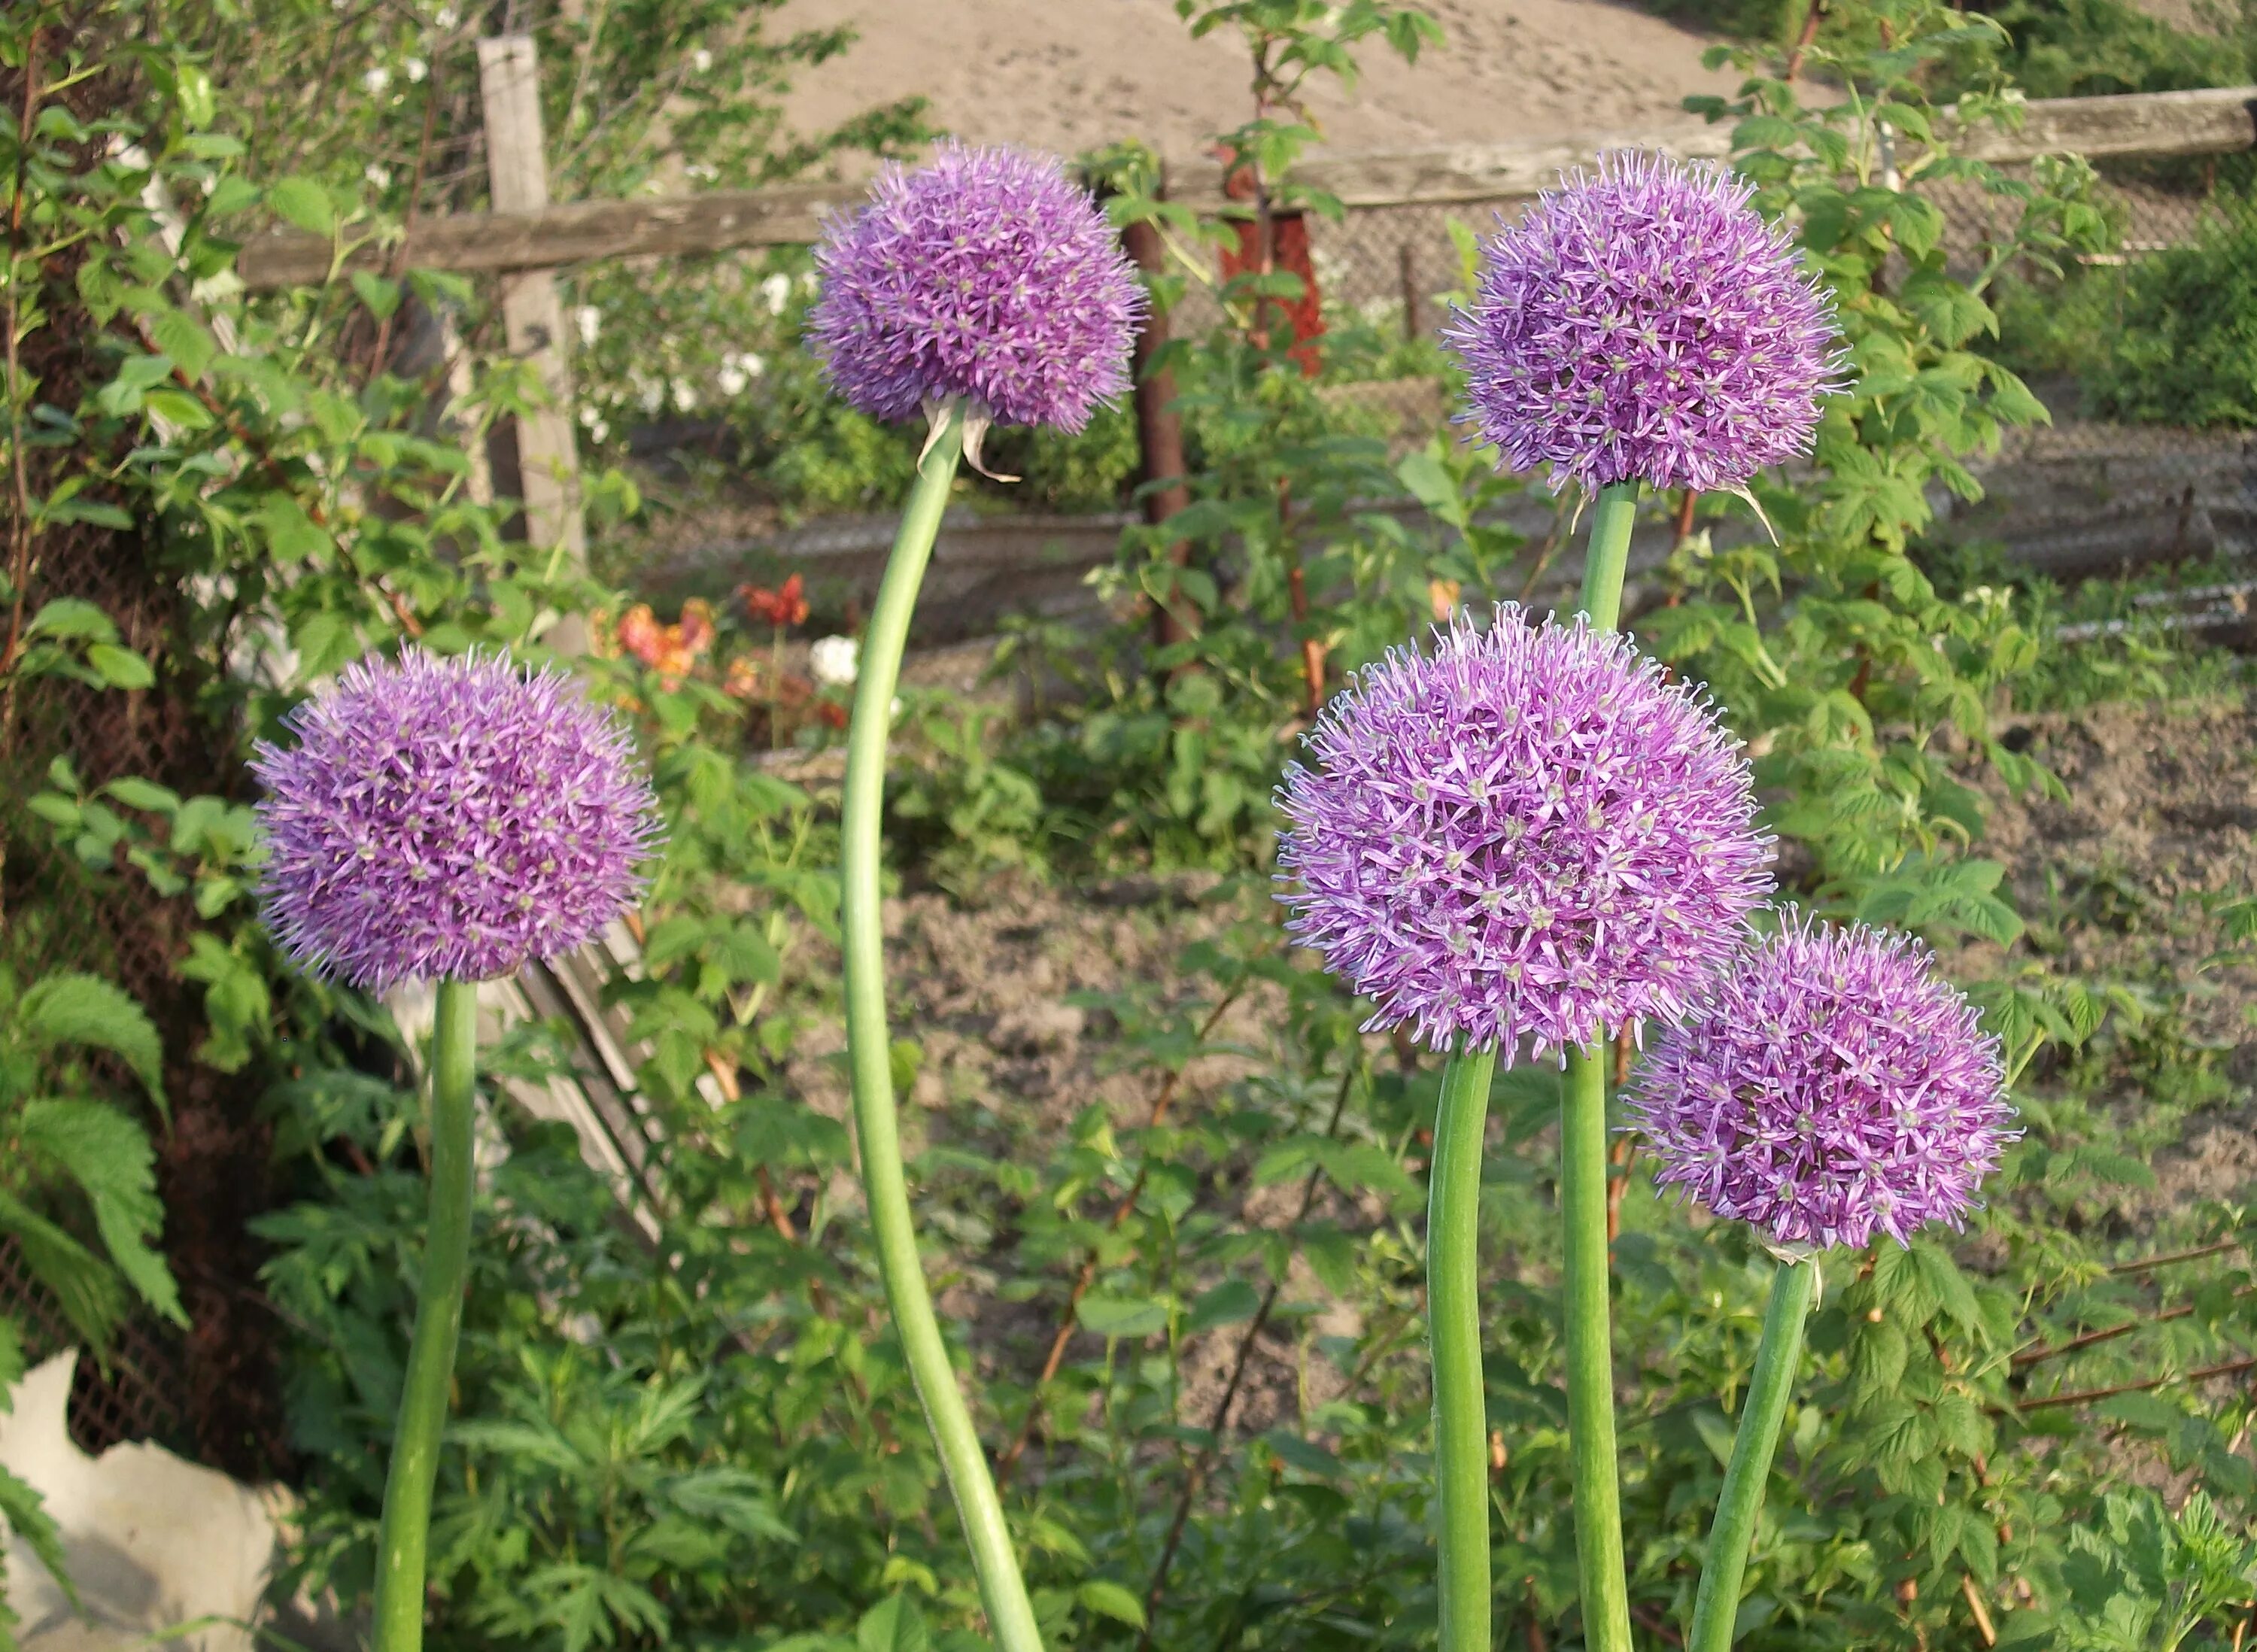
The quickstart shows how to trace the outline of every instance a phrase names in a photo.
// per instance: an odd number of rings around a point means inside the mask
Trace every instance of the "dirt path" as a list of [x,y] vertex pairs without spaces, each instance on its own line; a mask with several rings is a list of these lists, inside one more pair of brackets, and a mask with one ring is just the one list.
[[[790,0],[773,25],[775,32],[853,23],[863,38],[838,59],[805,72],[785,108],[798,130],[820,130],[877,102],[920,93],[930,98],[936,124],[975,141],[1030,144],[1068,154],[1128,136],[1143,137],[1171,158],[1194,156],[1213,132],[1249,117],[1248,64],[1236,41],[1222,31],[1194,42],[1166,0]],[[1687,93],[1730,93],[1739,77],[1700,65],[1709,39],[1631,7],[1600,0],[1426,0],[1447,39],[1410,67],[1377,46],[1365,50],[1366,75],[1346,98],[1327,88],[1312,102],[1331,145],[1356,148],[1528,138],[1678,121]]]

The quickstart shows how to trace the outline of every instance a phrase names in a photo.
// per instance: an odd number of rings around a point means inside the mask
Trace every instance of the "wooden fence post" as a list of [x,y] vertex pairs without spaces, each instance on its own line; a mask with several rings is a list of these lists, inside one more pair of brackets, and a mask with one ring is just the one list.
[[[534,552],[560,553],[565,568],[584,568],[586,554],[575,434],[571,420],[573,390],[562,305],[553,273],[544,269],[505,273],[499,279],[507,349],[513,356],[533,364],[543,390],[541,405],[516,420],[516,444],[527,541]],[[549,206],[535,42],[528,34],[481,39],[478,49],[491,194],[495,213],[541,213]],[[566,653],[582,652],[588,638],[584,619],[573,615],[558,622],[544,638],[549,647]]]

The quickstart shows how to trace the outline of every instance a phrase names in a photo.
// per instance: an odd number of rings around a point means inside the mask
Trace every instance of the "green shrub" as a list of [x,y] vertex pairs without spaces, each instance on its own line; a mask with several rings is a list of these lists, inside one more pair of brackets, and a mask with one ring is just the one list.
[[2126,267],[2111,325],[2096,331],[2105,345],[2084,377],[2087,406],[2097,415],[2133,422],[2243,428],[2257,427],[2257,204],[2234,198],[2206,217],[2196,244],[2150,255]]

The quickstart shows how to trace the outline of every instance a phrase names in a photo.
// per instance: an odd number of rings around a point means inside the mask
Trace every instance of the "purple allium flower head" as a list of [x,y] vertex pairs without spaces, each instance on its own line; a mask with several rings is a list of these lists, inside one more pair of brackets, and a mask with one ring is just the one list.
[[1632,1017],[1678,1015],[1744,940],[1746,917],[1768,892],[1768,840],[1756,832],[1750,774],[1737,745],[1695,690],[1674,684],[1619,634],[1526,620],[1518,606],[1501,604],[1486,632],[1461,615],[1426,652],[1395,650],[1336,697],[1305,739],[1313,766],[1291,766],[1278,799],[1289,820],[1279,861],[1292,935],[1377,1006],[1371,1027],[1408,1024],[1431,1045],[1513,1048],[1525,1037],[1536,1052],[1589,1045]]
[[395,663],[364,659],[290,716],[296,745],[258,745],[252,768],[268,794],[257,807],[270,849],[261,891],[266,923],[299,964],[379,994],[409,978],[490,979],[581,944],[621,913],[642,886],[636,869],[654,845],[657,803],[638,769],[627,733],[561,671],[525,674],[506,656],[442,658],[411,651]]
[[815,254],[823,289],[809,316],[808,338],[834,387],[853,405],[879,419],[904,420],[929,402],[962,397],[1001,422],[1081,430],[1097,405],[1110,402],[1128,387],[1128,354],[1147,300],[1100,208],[1051,157],[944,145],[930,165],[914,173],[889,165],[877,179],[870,204],[830,221]]
[[1921,943],[1860,926],[1846,930],[1794,917],[1717,978],[1689,1020],[1659,1040],[1633,1082],[1629,1115],[1660,1159],[1659,1183],[1678,1187],[1720,1216],[1748,1221],[1781,1247],[1863,1246],[1882,1233],[1901,1243],[1928,1221],[1961,1226],[1984,1182],[2015,1136],[1996,1040],[1979,1032],[1977,1014],[1963,996],[1934,972],[1932,957]]
[[1457,316],[1447,335],[1469,372],[1470,420],[1515,471],[1549,464],[1553,492],[1574,484],[1587,492],[1624,480],[1699,491],[1740,490],[1758,469],[1808,451],[1818,420],[1820,399],[1843,388],[1842,357],[1829,297],[1817,287],[1784,233],[1749,205],[1752,187],[1724,167],[1624,152],[1602,156],[1596,177],[1577,172],[1491,240],[1473,307]]

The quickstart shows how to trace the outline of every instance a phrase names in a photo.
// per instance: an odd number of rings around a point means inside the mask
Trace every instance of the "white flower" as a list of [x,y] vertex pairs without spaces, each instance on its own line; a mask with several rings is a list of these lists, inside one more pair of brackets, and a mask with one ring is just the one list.
[[704,74],[711,69],[713,62],[712,53],[708,50],[700,46],[692,55],[691,60],[694,70],[699,74]]
[[367,69],[361,77],[361,83],[366,92],[372,95],[382,94],[391,82],[391,73],[388,68],[379,66]]
[[420,58],[407,59],[403,67],[407,77],[410,83],[421,83],[426,77],[428,71],[427,62]]
[[580,421],[587,432],[591,441],[600,445],[607,440],[609,432],[607,421],[592,408],[584,407],[580,411]]
[[592,305],[578,306],[575,313],[575,320],[578,335],[583,348],[591,348],[596,342],[600,332],[601,315],[599,310]]
[[791,279],[787,273],[776,272],[769,275],[761,282],[759,291],[771,315],[781,314],[790,297],[792,287]]
[[851,686],[856,680],[859,660],[859,642],[852,637],[835,635],[818,639],[810,647],[810,669],[818,684],[828,687]]
[[371,163],[364,170],[364,178],[374,189],[382,190],[387,188],[392,181],[392,173],[386,167]]
[[639,372],[631,375],[630,381],[634,390],[638,402],[646,413],[655,413],[664,403],[667,389],[663,381],[654,380]]
[[459,14],[456,7],[451,4],[440,6],[435,15],[434,21],[436,26],[442,31],[451,31],[459,23]]
[[764,371],[764,359],[756,352],[731,352],[723,357],[717,373],[717,382],[725,395],[733,397],[742,392],[753,380],[761,377]]
[[699,399],[695,386],[686,378],[676,378],[670,381],[673,400],[677,410],[685,413],[691,411],[698,405]]

